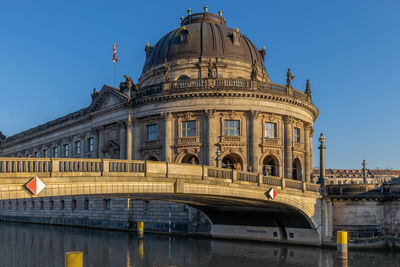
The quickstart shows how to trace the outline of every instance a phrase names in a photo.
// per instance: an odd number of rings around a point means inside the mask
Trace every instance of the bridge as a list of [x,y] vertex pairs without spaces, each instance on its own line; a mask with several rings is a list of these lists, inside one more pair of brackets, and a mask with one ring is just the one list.
[[[141,199],[146,200],[157,200],[181,203],[200,210],[205,214],[212,224],[212,235],[217,236],[227,236],[239,226],[256,239],[264,239],[259,237],[265,229],[270,230],[271,235],[268,239],[281,241],[320,244],[322,239],[323,231],[322,223],[323,211],[323,205],[319,185],[294,180],[271,176],[265,176],[259,173],[247,172],[197,165],[150,161],[128,160],[68,158],[0,158],[0,200],[13,200],[52,197],[78,196]],[[26,189],[25,184],[36,175],[47,185],[45,189],[37,195],[33,195]],[[267,193],[272,187],[278,193],[274,199],[270,198]]]

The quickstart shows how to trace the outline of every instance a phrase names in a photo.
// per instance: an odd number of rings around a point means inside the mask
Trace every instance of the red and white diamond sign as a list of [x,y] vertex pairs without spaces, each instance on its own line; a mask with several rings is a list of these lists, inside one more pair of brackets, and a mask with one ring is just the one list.
[[271,188],[267,191],[267,195],[270,199],[274,199],[276,197],[277,193],[275,189]]
[[36,176],[27,183],[25,185],[26,188],[33,194],[37,195],[47,186]]

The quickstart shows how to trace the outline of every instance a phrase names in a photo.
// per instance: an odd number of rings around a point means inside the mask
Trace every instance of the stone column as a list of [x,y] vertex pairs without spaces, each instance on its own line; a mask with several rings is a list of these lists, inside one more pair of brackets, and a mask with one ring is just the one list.
[[129,109],[128,117],[127,121],[127,125],[126,144],[126,159],[131,160],[133,159],[133,154],[132,156],[133,148],[133,109]]
[[87,143],[86,145],[86,133],[82,133],[81,135],[80,133],[80,141],[81,145],[80,156],[78,157],[83,158],[85,157]]
[[284,158],[285,166],[284,177],[290,179],[292,178],[293,155],[292,146],[293,148],[293,117],[289,116],[284,117]]
[[164,133],[163,148],[164,160],[167,162],[172,162],[172,120],[173,116],[170,112],[166,112],[161,114],[164,120]]
[[217,147],[214,145],[218,142],[217,137],[218,139],[217,130],[218,130],[217,123],[216,113],[215,110],[207,110],[206,109],[205,114],[207,118],[206,131],[207,147],[205,147],[207,160],[205,163],[211,166],[216,166],[216,153]]
[[134,122],[134,129],[133,144],[134,158],[135,160],[139,160],[142,159],[141,156],[141,141],[142,131],[141,126],[138,119],[135,119]]
[[261,133],[260,124],[259,118],[260,112],[258,111],[250,111],[249,113],[251,120],[250,138],[251,146],[251,157],[252,161],[251,165],[254,172],[258,172],[260,171],[259,167],[260,151],[260,146]]
[[119,128],[120,152],[120,159],[126,159],[127,151],[126,143],[127,139],[125,124],[123,121],[118,122]]
[[326,148],[324,144],[325,140],[323,133],[322,132],[319,138],[320,144],[319,148],[320,150],[320,176],[318,180],[318,183],[322,186],[324,185],[325,181],[325,150]]
[[312,127],[311,124],[307,123],[304,128],[304,132],[305,140],[304,139],[305,145],[305,181],[310,184],[311,180],[312,162],[310,150],[312,149],[310,146],[310,139]]
[[98,130],[98,147],[97,145],[98,156],[96,157],[101,158],[103,158],[104,155],[103,154],[102,149],[104,145],[104,138],[103,127],[99,127]]

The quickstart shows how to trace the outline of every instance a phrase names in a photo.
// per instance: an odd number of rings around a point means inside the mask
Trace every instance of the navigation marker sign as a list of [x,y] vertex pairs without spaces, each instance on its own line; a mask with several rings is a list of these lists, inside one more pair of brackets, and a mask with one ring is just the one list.
[[26,188],[33,194],[37,195],[47,186],[36,176],[27,183],[25,185]]
[[276,197],[277,193],[275,189],[271,188],[267,191],[267,195],[270,199],[274,199]]

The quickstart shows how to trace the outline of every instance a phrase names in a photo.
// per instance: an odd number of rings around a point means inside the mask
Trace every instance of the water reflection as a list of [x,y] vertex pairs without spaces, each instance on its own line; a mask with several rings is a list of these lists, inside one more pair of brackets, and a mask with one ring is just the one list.
[[[0,226],[0,266],[16,267],[47,266],[64,267],[64,252],[69,251],[84,251],[84,267],[120,266],[122,267],[145,266],[282,266],[346,266],[337,259],[335,250],[306,247],[281,246],[255,242],[245,242],[202,239],[178,236],[157,235],[146,233],[144,240],[138,240],[134,233],[53,226],[6,223],[2,222]],[[349,251],[349,257],[348,266],[400,266],[400,256],[387,251]]]

